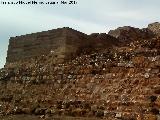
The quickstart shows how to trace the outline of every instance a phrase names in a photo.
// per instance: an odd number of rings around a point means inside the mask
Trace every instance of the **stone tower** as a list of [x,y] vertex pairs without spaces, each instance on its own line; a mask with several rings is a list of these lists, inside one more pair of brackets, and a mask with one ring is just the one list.
[[59,62],[69,58],[77,52],[78,48],[83,47],[87,44],[88,35],[87,37],[87,35],[83,33],[72,29],[67,27],[64,28],[60,28],[52,30],[35,33],[20,36],[12,37],[10,38],[9,43],[7,54],[6,64],[9,63],[15,62],[19,60],[22,60],[30,58],[37,57],[41,55],[45,55],[51,52],[53,52],[58,63],[59,60]]

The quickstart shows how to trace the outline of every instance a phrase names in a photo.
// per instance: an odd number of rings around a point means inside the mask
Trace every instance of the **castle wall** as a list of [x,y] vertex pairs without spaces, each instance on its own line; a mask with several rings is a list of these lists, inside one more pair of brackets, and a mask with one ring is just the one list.
[[32,58],[37,57],[43,55],[47,55],[52,52],[53,61],[55,61],[52,63],[61,63],[66,60],[74,58],[78,54],[80,54],[83,50],[87,48],[88,50],[98,48],[105,48],[113,46],[117,41],[118,43],[117,39],[109,35],[105,34],[100,34],[95,38],[91,36],[78,31],[71,28],[61,28],[53,30],[52,30],[35,33],[19,36],[10,38],[9,43],[7,55],[6,65],[9,63],[13,63],[20,60],[25,60],[29,58]]
[[52,30],[35,33],[19,36],[15,37],[11,37],[9,41],[6,64],[9,63],[11,63],[17,61],[26,59],[48,54],[52,52],[51,51],[53,52],[54,60],[56,63],[60,63],[67,59],[70,59],[77,53],[78,49],[86,45],[87,45],[87,43],[88,35],[85,34],[81,32],[74,30],[70,28],[60,28],[58,29]]
[[10,38],[9,43],[7,55],[7,63],[18,61],[20,59],[24,59],[28,58],[45,54],[48,54],[51,50],[55,50],[59,48],[60,46],[64,46],[66,38],[65,29],[55,29],[57,30],[53,30],[36,33],[25,35],[14,37]]

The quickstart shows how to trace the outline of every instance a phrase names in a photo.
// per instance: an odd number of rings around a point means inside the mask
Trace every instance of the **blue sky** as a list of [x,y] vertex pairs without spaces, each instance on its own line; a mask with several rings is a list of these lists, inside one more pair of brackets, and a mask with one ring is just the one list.
[[[141,28],[147,27],[147,24],[158,21],[160,21],[160,15],[159,17],[160,7],[160,0],[75,0],[79,3],[76,5],[0,5],[0,69],[4,66],[6,58],[8,46],[9,38],[12,37],[24,34],[49,30],[51,29],[55,29],[59,27],[70,27],[86,33],[88,34],[98,32],[107,32],[111,29],[114,29],[118,27],[128,25]],[[50,1],[61,1],[59,0],[47,0]],[[39,1],[45,1],[43,0],[36,0]],[[30,0],[23,0],[28,1]],[[3,0],[1,1],[7,1]],[[68,1],[70,0],[65,0]]]

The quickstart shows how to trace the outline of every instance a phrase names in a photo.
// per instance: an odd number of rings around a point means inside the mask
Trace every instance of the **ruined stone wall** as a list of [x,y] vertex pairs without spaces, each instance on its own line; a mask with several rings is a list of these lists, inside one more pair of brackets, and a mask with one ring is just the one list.
[[155,22],[153,23],[152,23],[148,25],[148,29],[154,33],[155,35],[160,36],[160,23],[159,22]]
[[53,30],[36,33],[25,35],[14,37],[10,38],[9,45],[8,49],[7,62],[12,62],[16,61],[20,59],[23,59],[32,57],[41,55],[46,54],[52,50],[52,49],[54,50],[61,46],[65,44],[65,40],[66,36],[65,33],[65,29],[55,29],[57,30]]
[[[51,119],[52,116],[62,116],[83,117],[92,118],[90,117],[112,120],[159,120],[160,116],[160,41],[160,37],[156,36],[153,37],[148,29],[136,29],[132,27],[125,27],[117,30],[121,33],[117,34],[116,30],[111,32],[118,36],[118,40],[127,42],[122,46],[118,46],[108,49],[111,45],[118,43],[117,39],[106,34],[97,34],[87,35],[72,29],[62,29],[58,38],[63,38],[61,42],[54,42],[59,46],[53,50],[53,46],[50,50],[54,52],[40,57],[22,62],[24,61],[15,62],[15,66],[7,67],[0,69],[0,116],[26,115],[35,115],[45,119]],[[53,54],[60,54],[56,57],[64,59],[77,52],[78,49],[87,48],[88,45],[92,45],[93,48],[103,48],[102,51],[94,51],[89,54],[85,52],[73,59],[62,64],[54,64],[53,62],[55,58]],[[24,49],[24,42],[22,51],[18,48],[9,50],[11,51],[15,50],[23,58],[20,53],[23,53]],[[42,47],[47,45],[54,45],[46,42],[47,38],[43,38],[44,42],[41,43]],[[21,40],[15,46],[20,46]],[[30,39],[25,39],[31,43]],[[36,42],[38,38],[34,38]],[[32,55],[35,55],[32,50]],[[41,34],[41,39],[42,37],[44,34]],[[14,41],[16,42],[20,39]],[[32,45],[28,47],[34,46]]]
[[[87,38],[87,35],[78,31],[74,30],[70,28],[61,28],[53,30],[52,30],[36,33],[29,34],[20,36],[12,37],[10,38],[9,43],[7,55],[7,60],[6,64],[9,63],[15,62],[16,61],[34,57],[42,55],[45,55],[51,52],[55,55],[55,59],[56,58],[62,59],[60,61],[65,58],[68,54],[73,53],[75,53],[77,49],[77,47],[81,46],[83,40]],[[84,41],[83,43],[85,43]],[[67,47],[66,45],[67,43]]]

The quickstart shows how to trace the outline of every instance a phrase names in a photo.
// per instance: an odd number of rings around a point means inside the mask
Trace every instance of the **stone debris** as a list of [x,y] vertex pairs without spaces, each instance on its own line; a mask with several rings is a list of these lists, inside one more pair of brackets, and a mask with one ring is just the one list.
[[[124,37],[126,39],[142,33],[144,36],[132,38],[132,40],[124,46],[117,46],[100,50],[94,49],[88,53],[86,49],[81,51],[81,53],[74,58],[58,64],[55,64],[54,59],[56,50],[51,50],[49,54],[29,59],[30,60],[20,60],[13,63],[7,63],[6,67],[0,70],[0,114],[5,115],[22,114],[39,115],[41,120],[51,116],[62,116],[85,117],[95,117],[103,119],[114,120],[154,120],[159,119],[160,101],[160,75],[159,71],[160,51],[159,52],[160,44],[159,45],[160,37],[149,38],[147,39],[148,31],[125,27],[118,30],[125,29],[121,31],[124,34],[118,33],[111,33],[120,39]],[[109,36],[105,34],[92,34],[91,37],[95,36],[96,38],[101,39]],[[125,35],[126,33],[122,31],[132,32],[126,36]]]
[[116,118],[117,118],[121,119],[122,117],[122,113],[116,113],[115,119]]
[[150,77],[149,73],[145,73],[144,77],[146,78],[146,79]]

